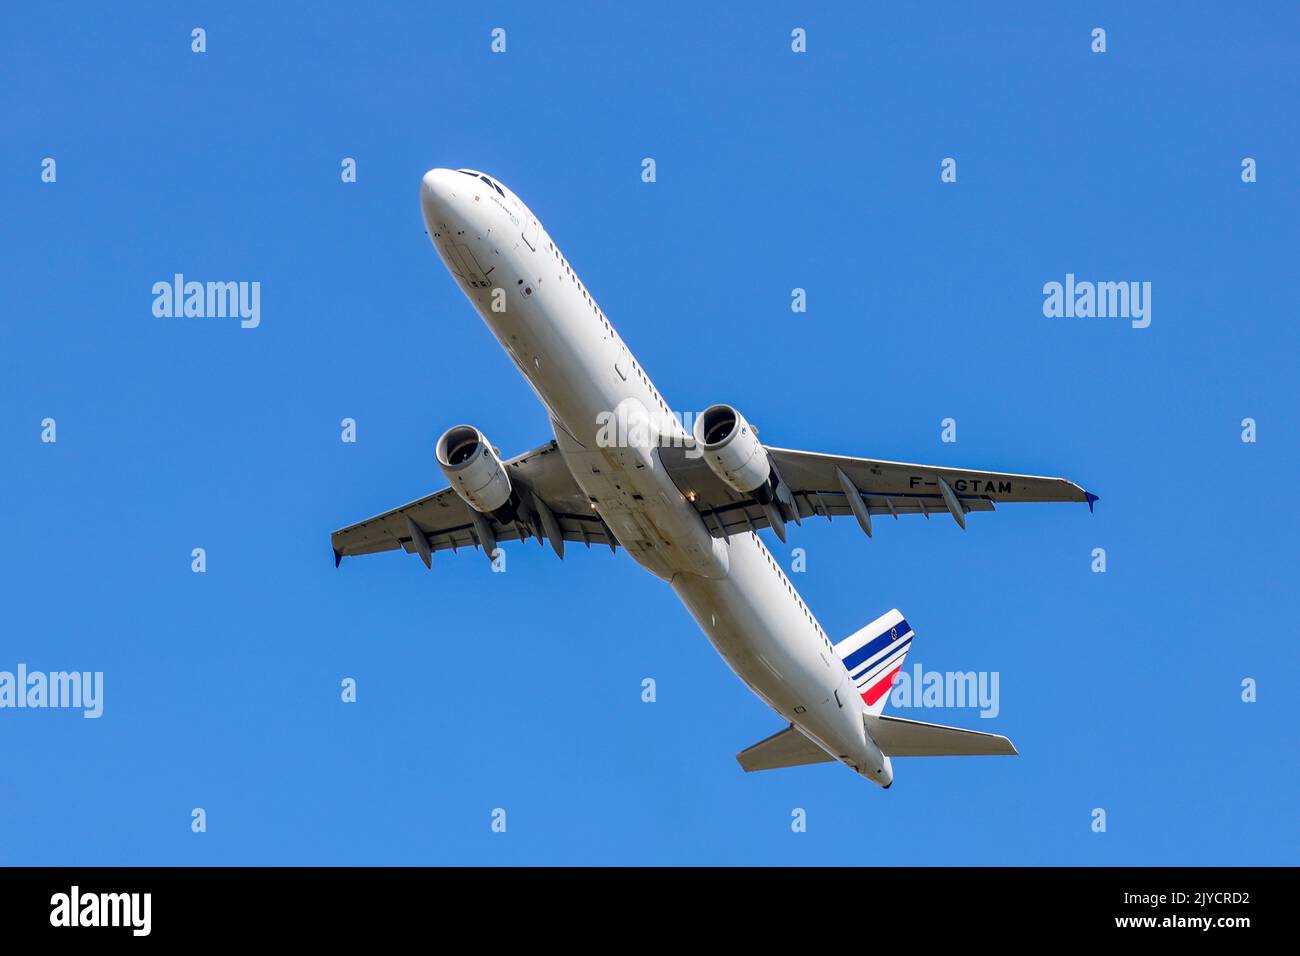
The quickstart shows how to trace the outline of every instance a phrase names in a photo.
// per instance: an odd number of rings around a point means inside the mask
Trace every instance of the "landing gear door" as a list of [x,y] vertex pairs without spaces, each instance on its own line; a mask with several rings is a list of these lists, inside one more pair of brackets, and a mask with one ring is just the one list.
[[453,274],[463,278],[472,288],[481,289],[487,289],[490,283],[469,246],[464,244],[450,243],[448,247],[449,251],[448,261],[452,266]]
[[526,219],[522,229],[522,237],[524,241],[532,251],[536,251],[538,247],[540,229],[538,221],[535,217],[530,214],[526,214]]

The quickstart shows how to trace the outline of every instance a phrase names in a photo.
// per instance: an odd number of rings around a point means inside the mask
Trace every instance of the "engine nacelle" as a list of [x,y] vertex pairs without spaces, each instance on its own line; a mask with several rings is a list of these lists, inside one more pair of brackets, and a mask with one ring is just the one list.
[[471,508],[480,513],[493,515],[504,522],[514,519],[519,499],[513,489],[508,475],[498,455],[482,433],[472,426],[458,425],[447,430],[436,443],[436,455],[440,468],[454,490]]
[[752,496],[762,504],[770,502],[777,482],[767,453],[750,424],[734,407],[718,403],[708,408],[696,418],[693,428],[694,439],[710,469],[733,490],[740,494]]

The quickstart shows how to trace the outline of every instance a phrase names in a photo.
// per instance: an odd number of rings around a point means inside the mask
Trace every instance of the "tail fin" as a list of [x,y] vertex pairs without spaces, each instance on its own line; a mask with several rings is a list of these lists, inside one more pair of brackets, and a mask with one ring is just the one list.
[[903,664],[914,635],[910,626],[899,610],[893,609],[835,645],[834,649],[842,661],[865,704],[868,714],[878,715],[883,711],[893,680]]

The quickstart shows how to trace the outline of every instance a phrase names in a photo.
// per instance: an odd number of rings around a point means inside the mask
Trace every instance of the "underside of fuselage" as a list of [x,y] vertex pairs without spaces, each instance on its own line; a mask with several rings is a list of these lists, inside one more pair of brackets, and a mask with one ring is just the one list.
[[[671,585],[728,665],[762,700],[842,762],[880,777],[884,759],[873,759],[863,728],[860,703],[826,635],[756,533],[720,538],[711,533],[661,462],[658,445],[689,440],[647,376],[544,229],[529,242],[520,226],[537,220],[512,194],[468,173],[444,171],[426,178],[424,213],[434,244],[448,269],[547,410],[563,460],[596,512],[635,562]],[[602,420],[612,414],[616,421],[643,420],[650,424],[648,441],[608,441],[602,434]]]

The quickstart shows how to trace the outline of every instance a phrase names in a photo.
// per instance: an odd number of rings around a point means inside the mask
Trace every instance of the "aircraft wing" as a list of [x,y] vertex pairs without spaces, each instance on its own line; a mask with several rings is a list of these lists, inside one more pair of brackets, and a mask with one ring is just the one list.
[[[488,515],[480,515],[498,543],[536,537],[539,544],[550,537],[552,546],[562,558],[563,541],[606,544],[615,549],[616,539],[590,504],[570,473],[554,441],[503,463],[526,507],[527,515],[505,525]],[[337,566],[344,557],[401,549],[411,553],[420,553],[420,544],[413,535],[408,519],[422,534],[431,552],[481,546],[473,510],[449,487],[405,505],[341,529],[330,535]],[[547,532],[538,499],[555,519],[558,541]]]
[[[1016,502],[1081,502],[1091,506],[1097,498],[1067,479],[926,465],[823,454],[765,446],[781,484],[777,490],[781,519],[797,521],[814,515],[829,518],[853,515],[869,535],[872,515],[950,515],[964,529],[966,513],[995,510],[997,504]],[[700,454],[690,447],[668,447],[660,449],[661,460],[681,491],[693,502],[715,537],[773,526],[770,510],[751,497],[734,492],[714,474]]]

